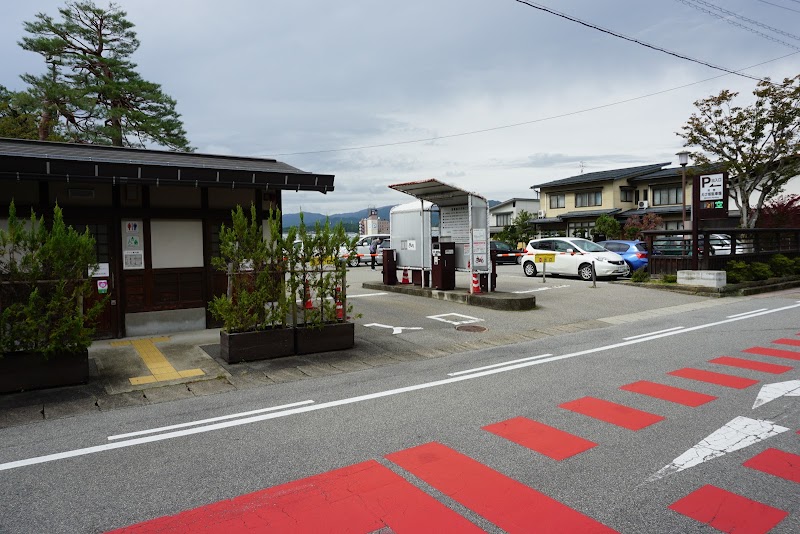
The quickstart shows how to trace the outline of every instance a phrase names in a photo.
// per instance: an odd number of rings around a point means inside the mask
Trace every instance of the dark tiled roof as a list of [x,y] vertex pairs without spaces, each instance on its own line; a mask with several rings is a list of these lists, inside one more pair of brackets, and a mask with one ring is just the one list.
[[[618,217],[628,217],[636,215],[643,215],[648,213],[652,213],[658,215],[663,215],[680,214],[681,212],[682,206],[661,206],[657,207],[650,207],[646,209],[632,209],[621,212],[615,215]],[[687,214],[691,212],[691,207],[688,203],[686,207]]]
[[333,191],[333,176],[310,173],[273,159],[215,155],[94,145],[48,142],[0,138],[0,180],[5,175],[18,172],[22,175],[41,176],[69,175],[76,179],[90,178],[95,180],[117,178],[131,182],[144,181],[167,183],[189,182],[215,186],[263,187],[267,185],[279,189]]
[[597,210],[575,211],[566,213],[558,216],[561,219],[579,218],[583,218],[587,217],[594,218],[598,217],[601,215],[606,214],[610,215],[618,213],[621,209],[615,208],[611,209]]
[[620,179],[630,179],[640,175],[651,173],[657,171],[670,164],[670,162],[651,164],[641,166],[582,174],[549,182],[533,186],[532,188],[554,187],[586,183],[609,181]]
[[[677,178],[682,178],[682,167],[670,167],[652,172],[629,178],[629,182],[642,182],[662,179]],[[722,172],[722,167],[718,165],[687,166],[686,170],[687,174],[687,178],[696,175],[719,172]]]

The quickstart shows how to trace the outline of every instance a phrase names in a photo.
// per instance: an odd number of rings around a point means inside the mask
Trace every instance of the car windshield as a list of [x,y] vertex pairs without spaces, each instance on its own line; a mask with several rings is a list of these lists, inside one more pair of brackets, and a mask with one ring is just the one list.
[[586,252],[605,252],[606,250],[605,248],[593,242],[583,239],[576,239],[571,242],[582,250]]

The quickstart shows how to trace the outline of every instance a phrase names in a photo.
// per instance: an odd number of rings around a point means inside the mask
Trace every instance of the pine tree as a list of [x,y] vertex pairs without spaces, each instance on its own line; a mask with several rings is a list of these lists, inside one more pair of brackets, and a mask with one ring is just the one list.
[[140,44],[126,13],[113,3],[105,10],[89,0],[70,2],[58,10],[62,18],[58,21],[45,13],[37,13],[35,21],[23,24],[28,35],[19,44],[23,49],[41,54],[49,67],[47,73],[39,76],[27,74],[22,77],[30,86],[29,93],[37,98],[40,104],[39,136],[41,140],[56,128],[60,128],[70,140],[77,142],[144,147],[148,142],[184,152],[191,150],[180,116],[176,110],[176,101],[164,93],[158,84],[144,80],[135,70],[137,65],[130,59]]

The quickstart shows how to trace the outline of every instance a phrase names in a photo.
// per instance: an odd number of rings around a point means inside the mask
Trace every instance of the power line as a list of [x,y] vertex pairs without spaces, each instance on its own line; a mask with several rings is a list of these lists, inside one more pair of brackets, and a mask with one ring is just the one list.
[[[723,74],[671,88],[610,103],[547,117],[511,124],[464,132],[418,139],[370,145],[330,149],[285,153],[263,154],[256,154],[256,156],[267,157],[275,157],[343,152],[412,144],[466,136],[489,132],[548,121],[611,107],[667,93],[727,76],[729,74]],[[788,54],[746,67],[739,70],[747,70],[790,57],[799,53],[797,52]]]
[[[786,42],[735,21],[723,15],[727,15],[740,19],[772,31],[800,41],[800,37],[742,16],[724,9],[702,0],[675,0],[678,2],[717,18],[727,23],[745,30],[777,43],[781,44],[799,51],[800,47]],[[707,6],[712,9],[706,9],[701,6]]]
[[[777,4],[764,0],[757,0],[763,3],[777,7],[788,10],[793,12],[800,13],[800,11],[784,6]],[[794,1],[798,1],[796,0],[791,0]]]
[[565,19],[599,31],[640,45],[672,56],[699,64],[728,73],[744,77],[757,81],[764,81],[763,79],[738,72],[687,56],[666,49],[601,27],[596,25],[537,4],[524,0],[514,0],[517,2],[532,8],[552,14]]

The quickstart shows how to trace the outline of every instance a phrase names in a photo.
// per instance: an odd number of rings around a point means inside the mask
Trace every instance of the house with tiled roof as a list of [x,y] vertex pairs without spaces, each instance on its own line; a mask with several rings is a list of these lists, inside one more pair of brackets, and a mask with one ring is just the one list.
[[[664,222],[664,230],[683,230],[684,210],[687,222],[691,217],[692,177],[711,172],[707,167],[686,167],[686,181],[683,185],[682,167],[668,167],[670,161],[632,167],[581,174],[544,183],[532,187],[540,192],[541,206],[534,224],[543,233],[556,233],[569,236],[581,235],[589,237],[597,218],[604,214],[612,216],[623,223],[630,217],[640,217],[650,213],[657,214]],[[735,227],[737,211],[730,213],[730,218],[717,221],[720,227]]]

